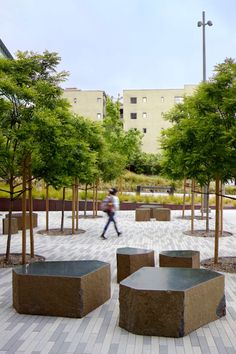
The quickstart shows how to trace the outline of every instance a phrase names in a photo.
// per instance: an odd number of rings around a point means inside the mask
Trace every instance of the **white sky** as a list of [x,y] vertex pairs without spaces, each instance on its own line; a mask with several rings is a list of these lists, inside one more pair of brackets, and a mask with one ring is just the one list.
[[212,27],[206,26],[206,51],[207,77],[211,76],[214,66],[218,63],[223,62],[226,57],[236,58],[236,0],[95,0],[0,0],[1,28],[0,37],[13,55],[18,50],[31,50],[42,53],[45,49],[58,52],[62,60],[59,69],[70,71],[70,77],[63,87],[76,87],[82,89],[94,89],[105,90],[107,94],[115,96],[124,89],[175,88],[182,88],[184,84],[196,84],[202,80],[202,28],[197,28],[197,22],[202,19],[202,11],[206,11],[206,20],[214,22]]

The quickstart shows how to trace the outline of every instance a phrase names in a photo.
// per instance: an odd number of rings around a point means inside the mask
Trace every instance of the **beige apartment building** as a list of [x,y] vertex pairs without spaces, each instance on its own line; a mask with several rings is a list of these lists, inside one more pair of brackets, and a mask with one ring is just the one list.
[[182,102],[185,95],[191,95],[197,86],[195,85],[184,85],[184,89],[154,89],[132,90],[123,90],[123,121],[124,129],[128,130],[132,128],[137,129],[143,133],[142,146],[142,151],[149,153],[155,153],[160,151],[160,144],[159,139],[161,135],[161,130],[169,127],[170,123],[163,118],[163,114],[167,112],[177,103]]
[[104,91],[98,90],[80,90],[76,88],[66,88],[63,93],[63,97],[67,99],[71,105],[71,108],[73,112],[79,115],[90,119],[96,121],[101,121],[104,117],[106,113],[106,95]]

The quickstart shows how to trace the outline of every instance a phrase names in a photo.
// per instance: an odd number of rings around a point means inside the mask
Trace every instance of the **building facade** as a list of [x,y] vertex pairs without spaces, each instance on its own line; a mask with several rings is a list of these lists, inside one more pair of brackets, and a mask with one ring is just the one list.
[[4,57],[9,59],[13,59],[13,57],[5,45],[1,39],[0,40],[0,57]]
[[124,129],[128,130],[132,128],[140,131],[143,133],[142,146],[142,151],[149,153],[156,153],[160,151],[160,138],[162,129],[167,129],[171,124],[163,118],[163,114],[167,112],[176,104],[182,102],[185,95],[191,95],[197,86],[195,85],[185,85],[183,89],[154,89],[132,90],[123,90],[123,121]]
[[76,88],[66,88],[63,93],[63,97],[67,99],[71,105],[72,111],[77,114],[86,118],[96,121],[101,121],[104,117],[106,113],[106,95],[104,91],[98,90],[80,90]]

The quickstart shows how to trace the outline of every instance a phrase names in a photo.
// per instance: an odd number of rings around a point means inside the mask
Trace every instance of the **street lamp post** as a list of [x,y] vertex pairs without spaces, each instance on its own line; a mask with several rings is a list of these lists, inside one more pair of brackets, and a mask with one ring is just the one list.
[[[202,21],[198,21],[197,25],[198,27],[202,27],[202,35],[203,53],[203,82],[207,81],[206,80],[206,47],[205,32],[205,28],[208,24],[208,26],[212,26],[213,25],[212,21],[208,20],[209,21],[205,22],[205,11],[203,11],[202,14]],[[204,187],[204,201],[203,206],[204,212],[207,212],[208,210],[208,187],[206,184]]]

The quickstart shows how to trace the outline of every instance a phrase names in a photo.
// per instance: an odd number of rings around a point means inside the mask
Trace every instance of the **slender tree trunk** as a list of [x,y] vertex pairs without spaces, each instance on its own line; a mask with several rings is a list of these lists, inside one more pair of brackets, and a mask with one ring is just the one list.
[[201,187],[201,218],[203,221],[204,217],[204,197],[203,199],[204,191],[204,187]]
[[186,178],[185,178],[183,183],[184,185],[183,184],[184,189],[183,198],[183,202],[182,215],[182,219],[184,219],[185,214],[185,210],[186,196]]
[[98,184],[96,181],[96,185],[95,198],[96,202],[95,207],[96,207],[95,214],[97,217],[98,213]]
[[215,264],[218,263],[219,242],[219,198],[219,185],[220,183],[218,175],[215,182],[215,208],[216,206],[215,215],[215,245],[214,258],[214,262]]
[[76,191],[76,231],[80,230],[79,229],[79,196],[78,183],[78,179],[77,176],[75,181]]
[[195,187],[195,182],[196,181],[192,180],[192,189],[191,187],[192,192],[191,205],[191,232],[195,231],[194,230],[194,214],[195,210],[194,206],[195,200],[195,191],[194,193]]
[[63,232],[64,228],[64,219],[65,203],[65,193],[66,189],[67,188],[63,187],[63,193],[62,204],[61,219],[61,226],[60,231]]
[[49,231],[49,186],[50,185],[46,184],[46,201],[45,199],[46,205],[46,231]]
[[223,234],[223,215],[224,201],[223,197],[224,193],[224,185],[222,181],[220,183],[220,195],[221,193],[220,200],[220,230],[219,230],[221,237]]
[[95,183],[93,183],[93,200],[92,205],[93,213],[93,217],[95,217],[96,204],[95,193]]
[[72,235],[75,234],[75,182],[74,180],[72,187]]
[[22,186],[23,191],[22,196],[22,263],[23,265],[26,264],[26,184],[27,174],[26,165],[26,161],[24,160],[23,164],[23,168],[22,179],[23,177]]
[[31,164],[29,164],[28,169],[28,191],[29,209],[29,213],[30,231],[30,255],[32,259],[34,256],[34,243],[33,224],[33,207],[32,188],[32,177],[31,168]]
[[84,216],[86,216],[87,208],[87,198],[88,190],[88,186],[86,183],[85,188],[85,196],[84,211]]
[[13,178],[11,178],[10,181],[10,204],[9,208],[8,223],[8,234],[7,241],[6,254],[5,259],[6,257],[6,262],[9,262],[10,257],[11,239],[11,233],[12,219],[13,203],[14,193]]
[[206,233],[210,232],[209,231],[209,182],[207,185],[206,191],[207,190],[206,206],[207,207],[206,210]]

